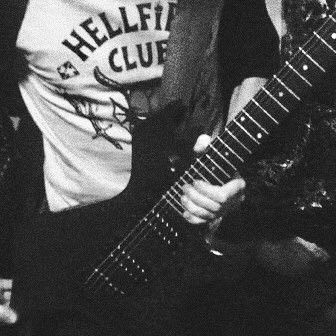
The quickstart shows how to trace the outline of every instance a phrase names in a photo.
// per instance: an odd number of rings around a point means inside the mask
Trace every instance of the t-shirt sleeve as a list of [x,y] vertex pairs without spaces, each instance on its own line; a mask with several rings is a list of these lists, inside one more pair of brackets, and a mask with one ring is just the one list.
[[268,15],[264,0],[228,0],[223,7],[219,30],[218,41],[220,70],[223,80],[234,86],[239,84],[244,79],[250,77],[259,77],[268,78],[278,70],[279,66],[279,40],[278,35]]

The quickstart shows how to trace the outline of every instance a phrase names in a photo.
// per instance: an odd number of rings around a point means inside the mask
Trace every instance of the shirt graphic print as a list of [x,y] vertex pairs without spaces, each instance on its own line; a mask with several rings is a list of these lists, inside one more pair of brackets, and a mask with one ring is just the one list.
[[137,121],[145,118],[158,104],[156,96],[162,73],[170,27],[176,11],[176,1],[110,0],[30,0],[17,41],[17,47],[22,51],[27,70],[24,78],[20,83],[20,90],[30,113],[43,133],[45,156],[45,183],[48,202],[52,211],[58,211],[68,207],[95,202],[115,196],[126,187],[130,176],[132,131]]

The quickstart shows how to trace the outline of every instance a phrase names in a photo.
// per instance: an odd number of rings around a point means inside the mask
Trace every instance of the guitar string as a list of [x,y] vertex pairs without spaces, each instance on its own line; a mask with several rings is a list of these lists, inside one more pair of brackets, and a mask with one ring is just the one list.
[[[198,174],[199,170],[199,169],[196,168],[196,174]],[[197,163],[196,161],[195,165],[195,167]],[[200,166],[200,168],[201,168],[201,167]],[[202,174],[201,175],[202,177]],[[138,244],[137,243],[137,245],[138,245]]]
[[[118,259],[118,263],[119,262],[123,263],[129,254],[151,233],[153,228],[155,229],[155,224],[152,225],[152,223],[160,218],[164,219],[163,218],[163,214],[161,215],[160,216],[158,212],[156,215],[146,221],[147,225],[144,227],[142,231],[147,230],[146,232],[142,232],[141,239],[137,241],[135,241],[136,238],[140,236],[141,235],[139,235],[133,239],[131,243],[127,245],[125,249],[124,248],[125,253],[119,255]],[[99,273],[97,278],[95,279],[93,284],[91,284],[90,288],[92,289],[96,284],[99,280],[103,280],[100,284],[96,287],[95,292],[101,288],[102,286],[106,285],[106,275],[109,281],[112,274],[110,269],[110,267],[114,266],[116,267],[111,271],[113,272],[117,271],[119,266],[114,263],[110,263],[109,265],[108,263],[105,269],[100,271],[105,275],[103,276],[102,277]],[[163,204],[162,208],[158,211],[173,209],[171,208],[166,208],[167,204]],[[127,247],[132,248],[126,254],[126,249]],[[120,259],[120,258],[124,254],[124,258]],[[109,271],[108,275],[105,273]],[[131,246],[131,244],[132,243],[135,245]],[[161,201],[163,200],[162,198]]]
[[[158,218],[152,217],[154,218],[149,219],[149,224],[147,224],[147,227],[145,227],[142,231],[147,228],[149,228],[150,230],[150,227],[153,221],[157,219]],[[135,237],[132,242],[128,244],[125,248],[121,249],[123,252],[120,253],[126,252],[125,251],[125,249],[129,248],[132,246],[131,245],[139,235]],[[111,266],[114,264],[110,265],[109,265],[103,270],[101,271],[104,273],[109,270],[109,266]],[[198,175],[199,175],[199,169],[195,167],[197,169],[193,172]],[[194,180],[194,176],[190,176],[192,181]],[[120,256],[119,256],[113,259],[119,258],[118,259],[119,262],[120,260]],[[176,182],[173,186],[178,185],[178,182]],[[183,176],[186,174],[184,174],[180,179],[184,180]],[[123,257],[125,258],[128,256],[124,253],[125,256]],[[104,278],[103,277],[102,275],[99,275],[99,279],[100,277]],[[159,211],[163,209],[166,204],[164,204],[164,206]],[[140,232],[144,235],[147,233]],[[112,253],[108,256],[111,257],[112,257]],[[131,247],[133,248],[135,247],[133,246]],[[193,165],[196,166],[196,164]],[[98,267],[101,268],[101,267],[102,266]],[[144,222],[146,222],[145,220]],[[108,257],[107,259],[109,259]],[[148,219],[148,216],[147,217]],[[106,260],[105,261],[106,263]]]
[[[203,167],[198,168],[196,167],[197,161],[194,166],[195,166],[196,170],[195,171],[196,175],[198,175],[197,173],[201,170],[199,169]],[[132,246],[133,250],[137,247],[140,242],[141,241],[137,242],[135,246]],[[102,271],[105,273],[109,270],[108,268],[110,267],[108,267],[104,270]],[[144,234],[142,238],[143,240],[145,235],[146,236],[148,234]],[[104,282],[101,282],[101,286],[105,285],[104,284]],[[98,290],[100,286],[95,289]],[[128,248],[130,248],[130,245],[128,245]],[[109,276],[111,276],[110,273]],[[154,218],[153,219],[154,221]]]
[[[138,246],[141,242],[151,231],[155,225],[153,225],[153,222],[158,219],[155,214],[151,219],[149,215],[153,215],[155,211],[151,211],[151,213],[144,218],[148,218],[146,220],[142,219],[142,222],[146,224],[145,225],[140,234],[133,238],[133,239],[123,250],[124,254],[124,258],[121,261],[123,262],[129,253],[130,252],[126,253],[126,249],[129,248],[130,251]],[[107,265],[104,265],[105,269],[101,270],[98,275],[98,278],[96,278],[94,284],[90,284],[92,288],[98,280],[102,279],[103,281],[101,284],[102,287],[105,283],[104,278],[104,276],[100,274],[106,274],[107,271],[110,271],[110,267],[112,266],[116,266],[116,268],[111,271],[115,271],[118,269],[117,265],[116,265],[112,263]],[[159,215],[160,217],[160,211],[165,210],[166,203],[162,204],[162,208],[158,210],[157,215]],[[160,202],[153,208],[159,207],[160,203],[165,201],[165,197],[161,197]],[[138,242],[134,240],[139,237],[141,236],[139,235],[142,234],[141,238]],[[116,258],[118,258],[118,263],[120,260],[120,256],[122,255],[120,255]],[[135,243],[136,245],[131,246],[132,243]],[[106,258],[105,263],[110,258]],[[111,276],[111,272],[107,275]],[[147,229],[146,233],[143,231]],[[162,214],[161,218],[163,218]]]
[[[153,222],[159,218],[155,216],[146,221],[143,222],[147,222],[147,224],[143,229],[141,233],[142,233],[141,239],[139,241],[135,241],[135,239],[139,237],[141,235],[139,233],[123,250],[124,256],[123,260],[120,260],[120,256],[122,256],[122,254],[115,258],[114,259],[118,258],[117,262],[124,262],[125,259],[130,252],[126,253],[126,249],[129,248],[130,251],[135,249],[141,242],[151,231],[155,225],[152,225]],[[104,265],[105,269],[101,270],[98,275],[98,278],[95,279],[95,283],[93,285],[92,283],[91,287],[95,285],[96,282],[100,280],[101,279],[103,280],[100,285],[101,286],[97,286],[96,290],[99,290],[99,287],[103,286],[105,284],[105,280],[110,278],[111,274],[111,272],[109,272],[107,277],[106,271],[110,271],[110,266],[116,266],[116,268],[111,271],[115,271],[118,269],[117,265],[116,265],[112,263],[108,265]],[[158,210],[160,211],[163,210],[167,210],[165,208],[166,204],[163,204],[162,208]],[[157,214],[163,219],[163,215]],[[132,243],[135,243],[135,245],[131,246]],[[164,201],[163,197],[160,201]],[[145,232],[142,232],[147,229],[149,229]],[[103,276],[106,275],[106,277]]]
[[[194,180],[193,177],[194,176],[189,175],[189,176],[191,179],[192,182]],[[185,179],[184,179],[182,175],[181,179],[187,183]],[[174,187],[179,185],[176,183],[175,182]],[[113,255],[113,251],[109,256],[111,257]],[[151,224],[150,220],[154,220],[156,218],[151,219],[149,220],[150,224]],[[126,249],[122,249],[120,248],[118,249],[123,251]],[[198,173],[197,167],[195,173]],[[175,189],[175,193],[179,193],[176,191]],[[101,264],[99,267],[100,269]],[[170,191],[172,189],[171,187]],[[147,222],[145,221],[144,221],[145,223]],[[121,245],[120,243],[119,246]],[[169,191],[168,192],[169,194]],[[181,206],[182,208],[182,205]],[[134,234],[134,231],[133,232]]]
[[[306,46],[309,42],[312,42],[308,40],[305,44],[304,46]],[[131,248],[131,246],[130,245],[126,246],[126,248]],[[270,84],[271,82],[271,80],[267,84]],[[291,71],[288,71],[289,74],[291,73]],[[301,53],[301,56],[303,58],[302,56],[304,56],[304,55],[302,55],[302,53]],[[308,48],[313,48],[313,46],[310,47]],[[318,42],[318,38],[316,42]],[[196,165],[197,164],[197,162],[194,165]],[[151,219],[154,220],[155,218]],[[293,56],[293,58],[296,56]],[[197,169],[196,169],[196,172],[197,172]],[[123,250],[125,250],[124,248]],[[322,26],[321,29],[322,29]],[[307,49],[306,50],[307,51]],[[320,31],[320,30],[319,31]],[[309,50],[308,50],[309,51]],[[283,70],[283,69],[282,69]],[[279,74],[279,73],[278,74]],[[242,111],[241,112],[242,112]],[[243,113],[242,113],[243,114]],[[140,232],[141,233],[141,232]],[[139,235],[138,235],[139,236]],[[136,238],[136,237],[135,237]],[[120,244],[119,244],[120,245]]]
[[[307,54],[304,49],[300,49],[300,52],[304,55],[301,55],[305,61],[307,58]],[[242,113],[241,113],[240,117],[244,116],[244,114],[250,117],[248,113],[243,109]],[[240,119],[236,117],[235,119],[238,126],[242,127],[244,130],[244,126],[238,123],[237,120]],[[258,125],[259,131],[263,131],[263,128]],[[280,85],[282,89],[287,89],[281,83]],[[251,138],[255,141],[257,142],[256,138],[252,136]],[[293,95],[289,90],[289,95],[293,96]],[[202,179],[206,180],[206,178],[203,178],[202,174],[200,174],[202,178]],[[286,65],[291,67],[290,64],[288,64]],[[180,205],[178,201],[177,200],[178,205]],[[275,97],[275,95],[271,95],[274,97]],[[299,61],[301,61],[302,57],[301,58]],[[282,110],[285,110],[283,107]],[[191,168],[194,168],[192,165]],[[270,93],[272,93],[271,91],[270,89]],[[225,158],[224,156],[224,159],[226,162]],[[229,124],[228,129],[230,126]],[[217,178],[216,176],[213,177]],[[322,26],[321,29],[322,31]],[[282,107],[281,103],[280,104]],[[197,172],[197,167],[196,170]],[[179,194],[178,196],[180,196]],[[315,65],[316,67],[316,64]],[[292,71],[292,68],[291,69]],[[229,162],[230,164],[230,161]]]
[[[242,128],[248,134],[247,128],[243,125],[237,122],[237,120],[247,116],[249,119],[253,119],[254,124],[257,124],[257,130],[264,133],[268,136],[268,132],[261,126],[257,123],[255,123],[254,119],[250,115],[250,110],[247,105],[241,112],[240,114],[235,117],[236,124]],[[219,158],[219,160],[223,162],[223,160],[230,165],[231,165],[235,172],[237,169],[234,165],[233,167],[230,159],[226,159],[225,156],[221,155],[221,151],[217,151],[218,147],[216,149],[216,145],[213,141],[210,145],[213,152],[215,152]],[[268,90],[274,98],[276,95],[272,93],[274,92],[278,93],[282,91],[287,88],[282,84],[276,83],[278,87],[275,86]],[[299,50],[303,53],[298,61],[299,63],[302,59],[306,60],[306,53],[303,49]],[[221,144],[221,148],[223,148],[222,143],[225,147],[227,141],[222,141],[221,137],[217,137],[217,139]],[[229,128],[233,125],[231,124],[226,128],[234,135],[238,133],[233,130]],[[211,174],[213,176],[222,184],[222,181],[215,175],[209,170],[208,170]],[[252,133],[248,135],[257,143],[257,137],[254,137]],[[280,105],[281,109],[287,113],[286,109],[282,107],[281,102]],[[289,96],[293,96],[290,90],[287,90]],[[202,165],[202,159],[196,163],[199,163]],[[232,153],[233,152],[230,147],[226,145],[229,149]],[[245,146],[244,147],[245,150],[249,150]],[[196,171],[199,170],[197,167],[195,167]],[[287,104],[287,98],[284,103]],[[298,98],[292,97],[293,100]],[[206,169],[206,161],[204,165]],[[211,158],[210,157],[210,161],[213,162]],[[237,157],[236,153],[233,154]],[[278,81],[275,78],[274,81]],[[259,110],[259,106],[258,108],[255,110]],[[278,89],[282,89],[279,91]],[[195,166],[191,166],[192,168]],[[247,109],[249,112],[248,114]],[[268,84],[267,89],[269,85]],[[238,141],[240,144],[239,140]],[[227,168],[227,163],[226,165]]]
[[[141,240],[140,239],[134,246],[130,246],[132,242],[128,244],[125,249],[122,250],[124,251],[128,248],[130,252],[131,250],[132,248],[133,250],[140,244]],[[202,176],[200,177],[204,177],[201,172],[200,174],[198,173],[200,172],[202,167],[198,168],[196,167],[197,165],[197,161],[194,166],[193,164],[192,167],[195,167],[195,171],[196,175],[200,175]],[[101,272],[106,273],[112,265],[113,264],[109,265]],[[144,239],[151,230],[149,228],[148,232],[143,234],[141,239]],[[180,197],[178,190],[176,193],[175,186],[170,190],[174,190],[178,197],[179,195]],[[100,286],[99,286],[95,289],[97,290],[102,286],[106,283],[105,282],[101,282]],[[173,198],[168,191],[168,195],[172,198],[174,199],[174,195]],[[111,272],[109,272],[108,275],[111,276]],[[153,223],[154,219],[153,220],[152,218],[151,223]],[[168,200],[169,205],[171,205],[172,206],[169,201]],[[175,210],[177,209],[173,206],[173,207]],[[137,237],[134,238],[134,239],[135,240]],[[129,253],[129,252],[127,253],[128,255]],[[108,280],[110,279],[108,278],[107,278]],[[98,280],[100,279],[95,279]]]

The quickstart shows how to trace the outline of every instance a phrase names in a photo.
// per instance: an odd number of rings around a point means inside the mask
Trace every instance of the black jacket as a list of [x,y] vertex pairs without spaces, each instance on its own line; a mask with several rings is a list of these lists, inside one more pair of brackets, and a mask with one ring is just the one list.
[[[0,36],[2,42],[0,46],[0,75],[1,79],[0,94],[0,145],[1,149],[0,156],[0,172],[4,173],[0,175],[0,196],[2,200],[0,207],[0,249],[1,253],[0,262],[0,275],[8,277],[12,274],[12,258],[13,242],[12,238],[14,225],[21,222],[23,214],[35,210],[43,197],[44,192],[43,181],[43,152],[41,135],[27,112],[18,87],[18,55],[15,47],[17,36],[25,11],[27,1],[1,1],[0,8],[1,13]],[[9,118],[11,116],[20,117],[19,129],[15,132]]]
[[[298,234],[319,243],[333,254],[335,237],[335,205],[336,185],[335,181],[336,159],[335,155],[336,141],[336,90],[332,90],[331,99],[317,101],[302,108],[308,112],[319,111],[313,116],[308,113],[295,117],[288,122],[287,128],[279,131],[274,140],[269,142],[267,150],[259,154],[242,175],[248,180],[247,200],[245,208],[248,229],[257,236],[266,237],[274,240]],[[22,181],[21,206],[25,213],[37,210],[44,194],[42,169],[43,153],[41,142],[41,135],[27,113],[18,91],[15,41],[25,9],[25,1],[11,1],[1,3],[3,18],[0,35],[5,43],[1,43],[0,70],[3,83],[0,94],[1,107],[2,113],[20,115],[22,119],[18,134],[18,149],[23,160],[19,177]],[[207,47],[212,40],[212,21],[204,22],[209,17],[216,17],[209,6],[219,6],[221,1],[212,0],[195,10],[194,1],[190,1],[193,21],[193,36],[200,44],[200,48],[192,47],[190,54],[190,46],[180,45],[180,57],[187,56],[199,65],[206,66],[214,63],[196,62],[203,59]],[[163,85],[176,83],[175,79],[169,81],[169,73],[179,75],[182,71],[170,71],[170,65],[174,64],[174,40],[169,44],[168,59]],[[188,90],[184,104],[200,106]],[[193,77],[186,87],[192,91],[194,86],[198,85],[197,79]],[[180,1],[186,6],[185,13],[188,13],[188,1]],[[204,25],[198,25],[197,20],[203,21]],[[181,97],[180,91],[177,98],[173,96],[173,100]],[[210,61],[219,61],[216,57]],[[216,112],[224,112],[218,108]],[[201,32],[198,36],[197,29]],[[202,1],[198,0],[200,6]],[[308,131],[306,125],[310,126]]]

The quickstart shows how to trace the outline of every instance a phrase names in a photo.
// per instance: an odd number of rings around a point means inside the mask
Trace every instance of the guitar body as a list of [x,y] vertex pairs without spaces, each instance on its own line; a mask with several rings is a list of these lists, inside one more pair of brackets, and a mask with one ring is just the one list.
[[[236,263],[213,255],[205,246],[204,240],[192,226],[187,224],[180,216],[167,215],[161,228],[152,230],[135,248],[131,248],[127,256],[114,263],[112,258],[104,270],[104,275],[94,273],[95,267],[109,255],[137,224],[142,217],[152,208],[166,189],[176,178],[176,166],[172,171],[169,158],[174,150],[175,143],[172,137],[174,124],[173,112],[171,117],[165,116],[144,122],[137,130],[134,136],[133,147],[132,174],[129,184],[123,193],[111,200],[54,214],[46,213],[21,224],[16,237],[17,275],[18,279],[14,288],[14,304],[21,306],[20,311],[25,310],[71,309],[82,310],[106,324],[111,323],[114,328],[117,321],[129,325],[128,333],[136,332],[140,335],[161,335],[163,328],[170,330],[179,329],[179,322],[189,305],[194,293],[211,282],[238,277],[238,268]],[[21,297],[23,302],[18,301]]]
[[[126,325],[126,335],[187,335],[186,327],[191,335],[205,335],[213,333],[196,330],[188,322],[195,306],[203,306],[200,299],[215,283],[219,283],[221,288],[227,288],[224,284],[233,283],[241,273],[244,257],[242,252],[223,245],[225,257],[221,258],[206,248],[204,240],[191,225],[186,224],[179,215],[183,212],[179,197],[184,184],[200,179],[221,185],[233,178],[239,169],[267,138],[290,114],[332,66],[336,56],[336,11],[322,22],[323,23],[282,69],[270,79],[212,142],[201,156],[178,169],[169,166],[174,150],[181,149],[172,136],[181,112],[177,108],[164,111],[157,117],[143,123],[134,134],[133,145],[132,176],[126,190],[112,200],[55,214],[45,214],[18,224],[16,238],[17,275],[14,284],[14,303],[20,307],[20,302],[16,298],[24,298],[19,311],[67,309],[84,311],[112,328],[119,322]],[[224,294],[219,301],[220,309],[229,306]],[[171,173],[175,170],[179,177]],[[223,321],[224,314],[218,319]],[[219,296],[216,291],[214,299]]]

